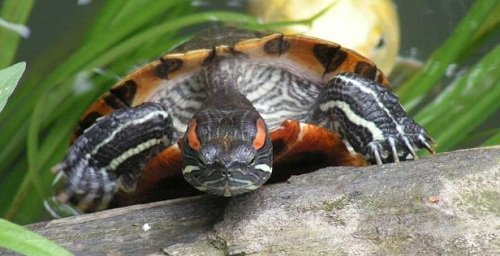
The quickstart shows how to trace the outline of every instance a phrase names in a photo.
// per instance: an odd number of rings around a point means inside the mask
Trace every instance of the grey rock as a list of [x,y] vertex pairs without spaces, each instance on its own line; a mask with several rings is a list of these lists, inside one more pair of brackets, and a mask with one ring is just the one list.
[[[461,151],[439,155],[416,161],[361,168],[328,168],[305,175],[293,177],[286,183],[265,187],[253,193],[231,200],[224,213],[223,220],[216,224],[208,239],[211,244],[217,244],[226,254],[233,255],[426,255],[500,255],[500,150],[491,148]],[[195,248],[199,242],[175,246],[177,252],[182,248]]]

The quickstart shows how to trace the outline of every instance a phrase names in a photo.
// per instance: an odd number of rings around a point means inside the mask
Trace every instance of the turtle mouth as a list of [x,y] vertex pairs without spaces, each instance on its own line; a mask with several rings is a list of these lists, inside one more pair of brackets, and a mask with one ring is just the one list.
[[199,190],[208,193],[221,196],[229,197],[234,196],[252,191],[263,185],[269,178],[271,174],[271,168],[267,165],[258,165],[251,167],[247,166],[230,168],[212,168],[209,166],[202,167],[198,166],[191,166],[187,165],[183,170],[184,177],[190,184]]

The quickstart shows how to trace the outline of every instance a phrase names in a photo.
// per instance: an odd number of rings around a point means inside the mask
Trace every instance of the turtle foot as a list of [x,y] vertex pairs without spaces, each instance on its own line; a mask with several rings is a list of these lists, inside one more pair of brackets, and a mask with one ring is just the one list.
[[55,218],[59,218],[79,215],[83,213],[92,212],[106,209],[117,190],[117,182],[109,181],[104,187],[98,186],[101,184],[90,182],[88,187],[84,187],[71,185],[71,182],[66,175],[62,171],[58,170],[61,167],[57,166],[53,169],[57,171],[57,175],[52,185],[52,189],[51,193],[44,201],[44,205],[47,211]]
[[433,141],[427,133],[424,128],[411,119],[402,107],[397,96],[380,84],[352,73],[342,73],[337,75],[330,81],[318,100],[318,104],[312,120],[322,124],[324,119],[326,124],[332,123],[332,129],[338,132],[352,147],[355,151],[360,153],[367,159],[374,163],[381,164],[387,162],[396,162],[418,158],[417,149],[425,148],[433,153],[432,145]]

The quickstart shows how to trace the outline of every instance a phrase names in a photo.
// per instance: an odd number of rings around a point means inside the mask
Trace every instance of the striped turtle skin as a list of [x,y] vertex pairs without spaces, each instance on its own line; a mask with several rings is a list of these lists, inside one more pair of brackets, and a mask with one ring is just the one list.
[[267,182],[284,180],[291,175],[303,173],[322,167],[339,165],[362,166],[368,163],[384,163],[417,158],[416,151],[423,147],[432,152],[432,140],[424,129],[407,116],[395,95],[387,89],[388,80],[372,62],[355,52],[328,41],[299,35],[272,34],[268,35],[236,29],[208,31],[155,61],[142,67],[125,77],[94,103],[82,117],[74,134],[73,143],[62,163],[53,168],[57,174],[53,194],[46,202],[47,209],[55,216],[79,213],[194,194],[200,191],[223,196],[234,196],[254,190]]

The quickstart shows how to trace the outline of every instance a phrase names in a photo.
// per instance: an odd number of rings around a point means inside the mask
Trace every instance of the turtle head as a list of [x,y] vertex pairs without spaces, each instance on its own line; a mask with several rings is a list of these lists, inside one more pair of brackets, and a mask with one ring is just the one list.
[[209,193],[228,197],[233,196],[254,190],[264,184],[270,177],[272,170],[272,144],[264,121],[260,116],[255,120],[244,122],[236,121],[198,122],[195,117],[190,121],[183,142],[183,175],[188,182],[199,190]]

